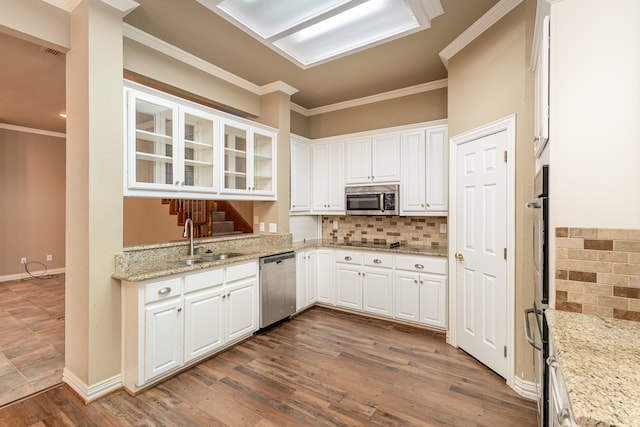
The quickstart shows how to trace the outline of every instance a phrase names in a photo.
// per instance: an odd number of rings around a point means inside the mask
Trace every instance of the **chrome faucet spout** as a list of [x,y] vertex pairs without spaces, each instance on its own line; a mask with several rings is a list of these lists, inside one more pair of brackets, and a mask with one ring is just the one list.
[[193,222],[191,218],[187,218],[184,225],[183,236],[184,238],[189,237],[190,239],[189,254],[192,258],[194,255],[194,251],[193,230]]

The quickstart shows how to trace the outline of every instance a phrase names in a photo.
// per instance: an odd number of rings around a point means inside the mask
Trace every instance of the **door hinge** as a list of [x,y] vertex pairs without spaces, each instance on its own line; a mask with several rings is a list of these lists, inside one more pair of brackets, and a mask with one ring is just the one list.
[[503,250],[503,254],[505,261],[507,258],[507,248],[504,248]]
[[506,150],[504,152],[504,162],[506,163],[508,158],[508,154]]
[[507,346],[504,346],[503,349],[504,357],[507,357]]

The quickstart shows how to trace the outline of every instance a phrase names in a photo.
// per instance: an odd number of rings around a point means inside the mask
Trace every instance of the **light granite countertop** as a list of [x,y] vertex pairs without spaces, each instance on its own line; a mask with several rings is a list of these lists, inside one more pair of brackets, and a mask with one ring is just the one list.
[[176,262],[188,258],[188,243],[182,242],[140,246],[125,248],[123,252],[115,255],[115,265],[112,277],[124,281],[135,282],[214,267],[249,260],[255,260],[261,257],[288,252],[316,248],[326,248],[389,252],[399,254],[447,257],[447,248],[434,248],[422,245],[404,245],[392,249],[384,245],[372,245],[326,240],[309,240],[293,243],[285,238],[280,239],[276,236],[254,235],[244,235],[236,237],[198,240],[195,243],[204,247],[193,258],[198,258],[207,254],[203,253],[209,248],[214,254],[223,253],[234,253],[235,256],[221,260],[205,262],[189,265],[180,264]]
[[549,309],[546,313],[550,333],[555,346],[556,356],[560,364],[571,404],[572,411],[577,425],[584,427],[603,427],[608,426],[623,427],[640,426],[640,322],[613,319]]

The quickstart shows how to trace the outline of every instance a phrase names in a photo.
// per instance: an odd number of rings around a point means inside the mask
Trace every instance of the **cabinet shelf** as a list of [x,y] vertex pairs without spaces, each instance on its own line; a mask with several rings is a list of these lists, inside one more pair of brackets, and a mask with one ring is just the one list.
[[158,140],[167,142],[172,143],[172,136],[168,135],[165,135],[153,132],[137,129],[136,130],[136,138],[145,140],[149,141],[158,142]]
[[212,162],[208,162],[193,160],[186,159],[185,162],[186,165],[188,165],[200,167],[213,167],[213,163]]
[[225,155],[231,157],[246,158],[247,154],[245,151],[227,148],[225,148]]
[[247,175],[246,172],[229,171],[225,171],[225,175],[232,176],[240,177],[244,177]]
[[205,143],[196,141],[188,140],[184,140],[185,146],[189,148],[200,149],[208,149],[213,150],[213,146],[212,143]]
[[272,157],[267,155],[258,154],[254,154],[254,159],[262,161],[271,161],[272,159]]
[[164,163],[173,163],[173,158],[171,157],[153,154],[149,153],[141,152],[136,152],[136,159]]

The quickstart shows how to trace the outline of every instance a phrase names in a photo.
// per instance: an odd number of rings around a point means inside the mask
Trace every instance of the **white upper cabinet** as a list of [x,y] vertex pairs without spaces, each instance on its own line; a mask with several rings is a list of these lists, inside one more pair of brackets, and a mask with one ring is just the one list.
[[448,134],[446,125],[437,125],[431,127],[404,132],[402,136],[402,179],[400,190],[401,215],[448,215]]
[[312,146],[312,209],[313,213],[339,213],[344,212],[345,208],[344,191],[344,147],[343,142],[329,142],[314,144]]
[[225,113],[130,82],[125,82],[126,116],[126,167],[124,183],[124,194],[129,196],[176,197],[211,199],[223,194],[230,199],[263,200],[275,200],[276,140],[276,130],[242,119],[237,119]]
[[309,212],[311,208],[311,147],[309,143],[303,140],[291,139],[291,163],[290,168],[291,174],[290,178],[291,192],[291,204],[290,209],[292,213],[297,212]]
[[388,134],[375,135],[371,137],[363,137],[351,139],[345,142],[346,171],[345,184],[354,184],[389,183],[400,181],[400,133],[394,133]]
[[239,122],[222,120],[223,141],[222,172],[223,177],[221,193],[228,194],[250,194],[270,196],[275,196],[275,134],[262,130],[255,129],[250,126]]

